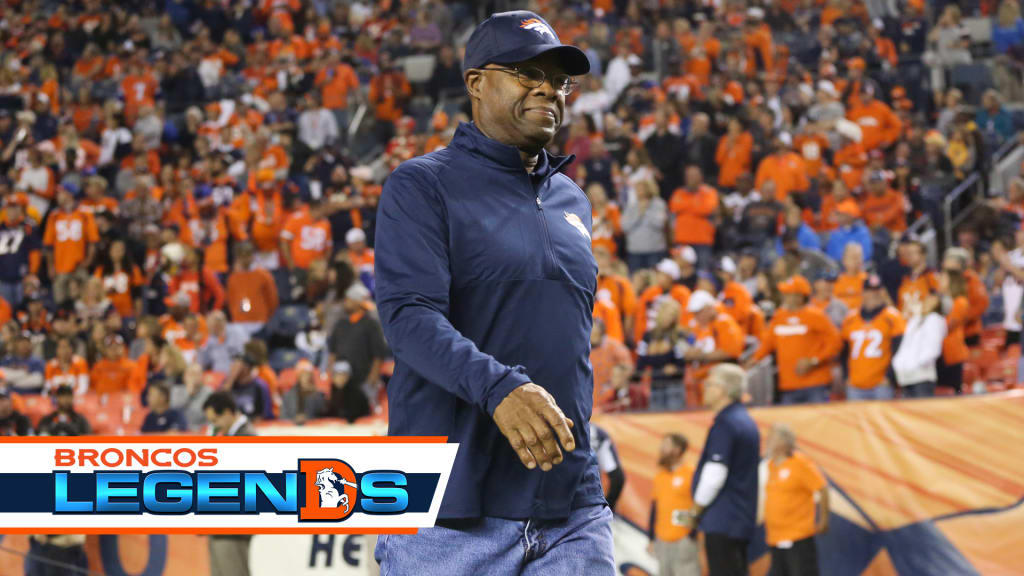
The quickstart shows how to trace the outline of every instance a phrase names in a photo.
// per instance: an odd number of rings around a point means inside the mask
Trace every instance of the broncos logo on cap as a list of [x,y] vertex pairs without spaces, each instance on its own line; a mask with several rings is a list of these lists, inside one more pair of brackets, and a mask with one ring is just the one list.
[[542,35],[550,36],[552,40],[558,40],[554,33],[544,22],[537,18],[530,18],[522,21],[520,25],[520,28],[534,31]]

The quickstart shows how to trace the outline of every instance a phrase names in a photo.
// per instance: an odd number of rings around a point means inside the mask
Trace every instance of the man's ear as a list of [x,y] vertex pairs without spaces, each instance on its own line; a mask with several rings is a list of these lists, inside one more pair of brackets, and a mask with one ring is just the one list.
[[471,99],[478,99],[481,97],[482,87],[484,76],[480,70],[476,69],[469,69],[464,72],[464,81],[469,95]]

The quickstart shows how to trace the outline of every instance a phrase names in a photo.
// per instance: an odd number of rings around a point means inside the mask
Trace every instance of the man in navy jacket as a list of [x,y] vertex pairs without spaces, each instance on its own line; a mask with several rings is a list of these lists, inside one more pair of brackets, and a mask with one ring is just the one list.
[[494,14],[478,26],[467,45],[463,70],[474,122],[460,125],[448,148],[403,163],[386,181],[378,210],[376,245],[378,304],[384,332],[397,362],[388,387],[391,435],[444,435],[461,446],[440,509],[438,526],[412,535],[383,535],[375,553],[385,574],[614,574],[610,520],[587,430],[592,406],[592,373],[588,358],[597,268],[591,252],[591,207],[583,192],[559,170],[573,159],[549,155],[544,149],[563,122],[566,95],[576,86],[572,76],[589,72],[589,62],[581,50],[561,44],[552,28],[535,13],[522,11]]

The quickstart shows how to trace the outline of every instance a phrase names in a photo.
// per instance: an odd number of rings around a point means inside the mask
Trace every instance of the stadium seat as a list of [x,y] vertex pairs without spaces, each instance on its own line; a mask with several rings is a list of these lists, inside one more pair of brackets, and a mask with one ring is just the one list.
[[278,374],[277,385],[277,390],[282,394],[292,388],[297,382],[298,373],[294,366],[280,371]]
[[273,339],[282,340],[293,344],[296,335],[306,329],[310,320],[310,311],[307,306],[300,304],[291,304],[279,307],[264,328],[263,331],[268,340]]
[[298,361],[302,359],[308,359],[305,353],[295,349],[279,348],[270,353],[269,364],[272,369],[279,374],[283,371],[289,368],[293,368]]
[[24,401],[24,409],[23,413],[31,422],[34,428],[38,427],[40,419],[46,415],[52,412],[54,408],[52,400],[48,397],[44,397],[40,395],[26,395],[22,397]]
[[212,389],[219,389],[221,386],[226,376],[224,373],[209,371],[204,373],[203,381],[204,385]]
[[993,86],[991,73],[987,65],[982,63],[954,66],[950,74],[950,84],[960,89],[964,94],[966,101],[973,105],[978,105],[985,90]]

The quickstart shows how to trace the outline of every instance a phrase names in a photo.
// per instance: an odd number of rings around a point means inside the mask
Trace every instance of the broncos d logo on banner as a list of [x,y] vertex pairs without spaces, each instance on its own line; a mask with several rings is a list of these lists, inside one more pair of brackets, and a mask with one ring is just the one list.
[[352,514],[358,493],[357,479],[354,470],[345,462],[338,460],[317,460],[299,460],[299,472],[303,475],[305,496],[299,514],[299,520],[343,520]]
[[[315,485],[319,488],[320,508],[335,508],[344,507],[344,513],[349,513],[349,498],[344,492],[346,486],[358,489],[356,484],[339,477],[332,468],[325,468],[319,471],[318,470]],[[341,490],[339,493],[339,486]]]
[[552,30],[542,21],[536,18],[532,18],[521,21],[520,28],[534,31],[542,35],[550,36],[553,41],[557,41],[557,38]]

